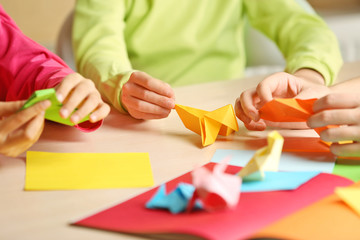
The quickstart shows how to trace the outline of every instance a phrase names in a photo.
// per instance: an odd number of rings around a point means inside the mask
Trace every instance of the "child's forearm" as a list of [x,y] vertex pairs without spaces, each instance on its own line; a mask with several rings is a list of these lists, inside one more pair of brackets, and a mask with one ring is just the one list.
[[316,84],[325,85],[325,80],[323,76],[318,72],[316,70],[304,68],[302,69],[300,69],[293,74],[297,77],[303,78],[302,79],[305,81],[310,84]]
[[343,92],[350,93],[358,93],[360,88],[360,77],[358,77],[347,81],[338,83],[330,87],[331,91],[335,93],[345,93]]

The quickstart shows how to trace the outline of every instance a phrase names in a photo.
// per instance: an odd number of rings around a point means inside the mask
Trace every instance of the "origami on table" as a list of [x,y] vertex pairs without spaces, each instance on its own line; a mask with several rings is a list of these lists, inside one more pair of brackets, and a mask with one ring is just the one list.
[[150,209],[166,209],[175,214],[186,211],[189,202],[193,195],[195,188],[193,185],[185,183],[179,183],[176,188],[170,193],[166,195],[166,185],[164,184],[161,185],[151,199],[146,203],[146,207]]
[[192,180],[195,187],[195,191],[192,199],[189,204],[188,208],[190,209],[194,208],[192,206],[197,198],[200,202],[205,210],[210,211],[225,209],[230,209],[235,207],[239,201],[241,185],[241,178],[235,175],[225,173],[229,159],[225,159],[214,167],[213,172],[204,167],[193,170],[192,175]]
[[186,210],[189,212],[194,209],[203,209],[207,211],[212,211],[233,208],[236,206],[239,200],[241,184],[241,178],[235,175],[226,173],[225,172],[227,166],[226,162],[221,162],[214,167],[212,171],[204,167],[196,169],[192,172],[192,181],[193,185],[185,183],[179,183],[175,189],[171,193],[167,194],[165,185],[161,185],[151,199],[146,203],[146,207],[152,209],[167,209],[174,214],[182,212]]
[[238,174],[238,176],[242,177],[244,181],[263,180],[265,176],[264,171],[278,171],[278,168],[284,140],[282,136],[276,131],[274,131],[268,134],[268,145],[256,151],[252,158],[247,164]]
[[217,135],[227,136],[233,132],[239,130],[237,120],[233,108],[230,104],[210,112],[208,111],[198,109],[180,105],[176,104],[175,108],[185,127],[194,132],[202,136],[202,145],[205,146],[209,145],[215,142]]

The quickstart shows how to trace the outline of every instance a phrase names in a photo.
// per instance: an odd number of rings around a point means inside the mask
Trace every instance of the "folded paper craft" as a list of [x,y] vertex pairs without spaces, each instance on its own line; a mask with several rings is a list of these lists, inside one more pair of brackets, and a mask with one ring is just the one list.
[[[356,186],[349,186],[351,187],[340,188],[336,188],[335,191],[336,194],[351,208],[357,213],[360,218],[360,186],[354,187]],[[358,186],[360,183],[359,181]]]
[[182,212],[186,210],[190,200],[192,198],[195,188],[193,185],[186,183],[179,183],[177,187],[170,193],[166,195],[166,185],[164,184],[161,185],[151,199],[146,203],[146,207],[150,209],[168,209],[171,213],[176,214]]
[[33,94],[26,102],[21,109],[25,109],[30,107],[38,102],[45,100],[51,100],[51,105],[45,112],[45,119],[59,123],[75,127],[84,132],[90,132],[95,130],[99,128],[102,124],[103,120],[93,123],[89,122],[89,116],[87,116],[81,120],[77,125],[71,122],[69,118],[65,119],[60,116],[59,112],[63,104],[59,102],[57,98],[55,89],[51,88],[50,89],[46,89],[35,91]]
[[185,127],[194,132],[202,136],[202,145],[207,146],[215,142],[217,135],[227,136],[233,132],[239,130],[238,124],[235,115],[232,105],[227,105],[211,112],[189,107],[176,104],[175,108]]
[[188,209],[192,209],[194,204],[196,200],[200,201],[204,209],[208,211],[212,211],[226,209],[230,209],[234,208],[237,204],[239,200],[241,187],[241,179],[235,175],[226,173],[227,163],[230,159],[226,158],[214,167],[212,171],[204,167],[196,169],[192,172],[192,180],[195,187],[195,191],[192,199],[189,204]]
[[226,173],[225,172],[227,165],[225,160],[218,164],[211,170],[205,167],[203,167],[196,169],[192,172],[192,184],[183,183],[179,183],[175,189],[167,195],[165,185],[161,185],[151,199],[146,203],[146,207],[150,209],[167,209],[172,213],[176,214],[185,211],[189,212],[195,209],[203,209],[207,211],[213,211],[233,208],[238,204],[241,185],[241,179],[235,175]]
[[[262,119],[274,122],[306,122],[309,117],[313,114],[313,105],[317,98],[311,99],[307,99],[285,98],[276,98],[263,105],[259,111],[260,116]],[[340,127],[336,125],[328,125],[328,126],[316,128],[314,129],[320,136],[320,132],[329,128]],[[320,140],[324,145],[330,146],[332,142],[327,142]],[[354,141],[341,141],[338,143],[343,144],[351,143]]]
[[313,113],[312,107],[314,103],[317,99],[307,99],[285,98],[276,98],[266,103],[259,111],[261,119],[277,122],[305,122]]
[[256,151],[254,155],[250,161],[246,165],[238,174],[244,181],[250,181],[263,180],[265,177],[264,171],[278,171],[278,168],[284,140],[282,136],[276,131],[272,131],[272,132],[268,134],[268,146],[262,148]]

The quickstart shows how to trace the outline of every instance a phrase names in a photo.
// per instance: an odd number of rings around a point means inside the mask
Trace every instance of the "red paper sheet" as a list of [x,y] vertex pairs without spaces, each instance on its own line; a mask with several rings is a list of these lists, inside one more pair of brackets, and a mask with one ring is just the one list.
[[[249,193],[242,193],[237,207],[233,210],[211,212],[199,211],[174,215],[167,211],[146,209],[145,204],[153,195],[156,189],[151,190],[120,204],[74,223],[74,225],[126,233],[147,234],[169,233],[188,234],[198,236],[207,239],[243,239],[248,237],[262,228],[300,209],[333,193],[335,187],[340,186],[347,186],[353,183],[352,181],[339,176],[328,174],[320,174],[294,191],[281,191]],[[167,183],[167,188],[170,192],[176,187],[179,182],[191,183],[191,174],[187,173]],[[241,168],[229,165],[226,172],[233,173],[237,173]],[[208,163],[206,167],[213,168],[214,163]]]

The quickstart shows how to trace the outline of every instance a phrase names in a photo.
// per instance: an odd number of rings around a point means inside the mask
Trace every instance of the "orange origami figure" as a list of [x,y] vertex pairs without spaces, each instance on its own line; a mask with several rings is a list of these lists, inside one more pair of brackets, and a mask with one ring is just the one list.
[[268,102],[259,110],[261,119],[277,122],[305,122],[313,113],[312,107],[314,103],[317,99],[311,99],[303,100],[305,99],[285,98],[277,98]]
[[[266,103],[259,111],[261,119],[277,122],[305,122],[313,113],[312,107],[314,103],[317,99],[316,98],[312,99],[307,99],[285,98],[276,98]],[[322,131],[329,128],[340,127],[336,125],[327,125],[329,126],[313,129],[320,135],[321,130]],[[331,142],[327,142],[320,140],[320,141],[330,147]],[[353,141],[339,141],[340,144],[349,143]]]
[[198,109],[180,105],[176,104],[175,108],[185,127],[194,132],[202,136],[202,145],[207,146],[215,142],[217,135],[227,136],[233,132],[239,130],[238,124],[235,115],[233,107],[230,104],[210,112],[208,111]]

